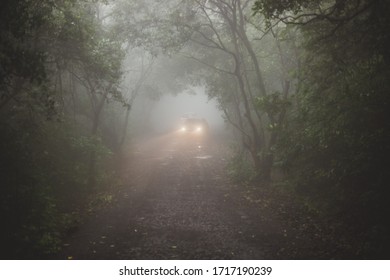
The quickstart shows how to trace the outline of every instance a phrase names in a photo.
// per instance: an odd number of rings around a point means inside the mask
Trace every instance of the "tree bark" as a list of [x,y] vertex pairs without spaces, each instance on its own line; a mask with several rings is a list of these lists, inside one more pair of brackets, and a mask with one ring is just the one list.
[[[95,109],[94,114],[91,133],[92,141],[96,143],[98,135],[98,130],[100,119],[101,114],[109,92],[108,88],[104,93],[102,97],[99,101],[98,105]],[[96,150],[97,149],[93,148],[90,152],[89,164],[88,181],[88,186],[92,188],[96,187],[96,169],[97,161]],[[95,91],[92,94],[96,95]]]

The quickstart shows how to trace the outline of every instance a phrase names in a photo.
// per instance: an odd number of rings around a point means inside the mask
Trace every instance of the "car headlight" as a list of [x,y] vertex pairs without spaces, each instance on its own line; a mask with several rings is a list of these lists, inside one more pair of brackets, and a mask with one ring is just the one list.
[[200,126],[196,128],[196,132],[201,132],[202,131],[202,127]]
[[184,132],[187,131],[187,128],[183,126],[184,127],[181,127],[180,131]]

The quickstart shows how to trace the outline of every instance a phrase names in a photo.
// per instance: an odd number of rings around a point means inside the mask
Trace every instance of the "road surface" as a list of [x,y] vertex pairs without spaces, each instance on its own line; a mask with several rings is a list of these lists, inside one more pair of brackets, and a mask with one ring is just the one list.
[[115,194],[115,203],[109,207],[100,210],[90,217],[67,239],[59,258],[67,259],[284,259],[327,258],[330,252],[324,253],[328,245],[318,233],[308,229],[304,222],[291,217],[288,213],[290,205],[265,189],[232,183],[227,175],[226,166],[228,159],[225,146],[215,139],[188,135],[180,135],[176,132],[138,142],[132,149],[128,160],[123,163],[123,177],[124,187]]

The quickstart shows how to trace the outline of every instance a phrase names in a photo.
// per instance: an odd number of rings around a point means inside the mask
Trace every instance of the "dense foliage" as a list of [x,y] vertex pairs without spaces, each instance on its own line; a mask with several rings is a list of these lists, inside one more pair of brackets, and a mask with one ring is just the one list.
[[389,17],[390,5],[385,1],[317,1],[310,2],[306,1],[256,1],[255,11],[263,13],[269,21],[269,25],[284,23],[299,30],[301,39],[301,46],[304,51],[301,56],[300,83],[294,96],[295,107],[289,112],[288,125],[283,137],[278,146],[279,161],[287,172],[287,178],[305,200],[307,205],[344,224],[361,243],[355,248],[357,256],[374,257],[386,256],[389,243],[386,239],[390,229],[388,221],[389,206],[387,199],[390,193],[388,172],[390,149],[389,105],[390,75],[389,63],[390,37],[388,31],[390,24]]
[[113,182],[109,165],[110,149],[103,139],[102,129],[105,123],[101,120],[102,110],[108,98],[120,100],[120,95],[116,88],[121,76],[120,70],[123,55],[120,46],[120,41],[106,31],[96,15],[97,7],[95,1],[18,1],[1,1],[0,32],[0,136],[0,176],[1,180],[0,199],[0,214],[2,222],[1,240],[3,245],[1,251],[1,258],[29,258],[43,257],[56,252],[63,234],[72,228],[80,217],[80,213],[84,212],[89,208],[88,203],[105,189],[101,187]]
[[[351,239],[353,258],[380,258],[388,255],[390,227],[387,218],[390,208],[387,202],[390,181],[387,172],[390,155],[389,99],[390,81],[390,5],[388,1],[366,0],[289,0],[240,0],[154,1],[123,0],[119,1],[73,0],[5,0],[0,3],[0,214],[3,224],[0,238],[5,247],[0,250],[2,258],[41,258],[57,252],[64,233],[72,229],[83,213],[98,202],[105,203],[113,198],[104,191],[116,184],[114,158],[122,151],[129,134],[130,111],[136,104],[135,99],[143,95],[145,108],[137,108],[143,121],[147,121],[155,101],[161,94],[182,92],[188,85],[204,87],[209,97],[216,100],[227,124],[234,132],[234,146],[237,152],[228,165],[228,172],[239,181],[254,180],[258,186],[284,186],[308,208],[330,221],[336,233],[346,232]],[[272,174],[282,175],[276,181]]]

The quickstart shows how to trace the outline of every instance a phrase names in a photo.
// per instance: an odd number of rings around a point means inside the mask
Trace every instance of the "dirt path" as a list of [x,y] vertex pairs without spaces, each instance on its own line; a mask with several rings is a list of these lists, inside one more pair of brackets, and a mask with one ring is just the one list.
[[315,254],[320,250],[312,246],[319,243],[315,236],[309,238],[303,234],[301,229],[294,229],[291,222],[276,213],[270,203],[266,193],[253,195],[250,189],[234,185],[227,179],[225,167],[226,163],[225,155],[215,141],[192,137],[182,137],[176,134],[169,134],[140,143],[132,155],[124,170],[125,188],[119,192],[116,203],[108,209],[104,209],[88,219],[68,240],[67,245],[61,253],[60,258],[87,259],[247,259],[316,258]]

